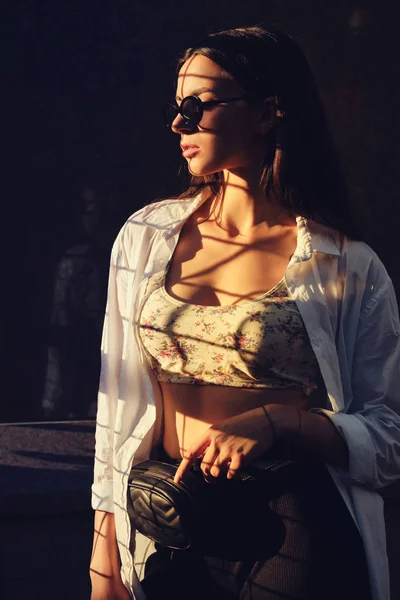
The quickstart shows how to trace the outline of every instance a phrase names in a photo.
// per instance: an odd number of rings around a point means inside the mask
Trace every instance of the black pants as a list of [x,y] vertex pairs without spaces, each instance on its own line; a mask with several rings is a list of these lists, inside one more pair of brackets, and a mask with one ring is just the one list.
[[256,480],[240,481],[223,479],[210,484],[210,498],[201,535],[194,549],[175,551],[156,545],[156,552],[148,558],[142,583],[147,600],[163,600],[169,597],[178,600],[371,600],[369,582],[362,540],[344,502],[324,465],[303,456],[289,457],[286,450],[278,456],[282,448],[269,457],[268,470],[259,472]]

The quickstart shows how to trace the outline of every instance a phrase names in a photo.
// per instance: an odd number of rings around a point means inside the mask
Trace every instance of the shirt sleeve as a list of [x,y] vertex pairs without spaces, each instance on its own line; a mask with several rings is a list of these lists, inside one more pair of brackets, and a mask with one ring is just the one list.
[[382,488],[400,478],[400,330],[398,308],[392,283],[389,278],[384,286],[380,287],[364,307],[359,320],[354,349],[351,380],[353,397],[347,412],[320,411],[328,416],[346,441],[349,449],[349,476],[352,481],[374,489]]
[[122,317],[126,300],[126,282],[128,270],[127,258],[121,242],[123,231],[122,229],[114,244],[111,255],[107,301],[103,328],[101,348],[101,369],[98,399],[95,440],[95,450],[94,479],[92,487],[92,509],[114,512],[113,499],[113,458],[115,418],[119,395],[119,380],[123,351],[123,335],[124,325]]

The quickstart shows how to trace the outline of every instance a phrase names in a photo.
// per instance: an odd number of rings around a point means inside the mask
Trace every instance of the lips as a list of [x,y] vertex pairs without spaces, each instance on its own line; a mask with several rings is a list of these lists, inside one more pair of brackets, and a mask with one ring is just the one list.
[[182,156],[185,158],[191,158],[196,155],[199,151],[200,150],[198,146],[191,144],[181,144],[182,152]]

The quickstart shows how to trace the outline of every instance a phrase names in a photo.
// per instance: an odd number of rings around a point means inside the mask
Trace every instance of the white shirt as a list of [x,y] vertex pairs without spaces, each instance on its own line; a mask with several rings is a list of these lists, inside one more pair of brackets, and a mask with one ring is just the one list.
[[[285,280],[302,316],[327,389],[327,408],[317,409],[329,417],[348,444],[350,461],[348,471],[327,466],[361,533],[367,557],[373,600],[389,600],[390,594],[382,498],[374,490],[398,480],[400,473],[400,331],[398,309],[391,280],[376,254],[365,243],[352,241],[334,231],[298,216],[298,245],[285,273]],[[184,222],[204,201],[201,194],[193,199],[166,200],[144,207],[128,219],[117,237],[112,252],[107,305],[102,339],[102,364],[97,414],[95,472],[92,493],[92,508],[115,513],[116,532],[122,564],[121,577],[135,600],[145,600],[129,547],[131,529],[126,507],[128,475],[132,465],[148,458],[152,447],[161,440],[162,402],[160,388],[144,357],[139,335],[138,315],[145,299],[152,291],[147,284],[150,276],[164,269],[171,257]]]

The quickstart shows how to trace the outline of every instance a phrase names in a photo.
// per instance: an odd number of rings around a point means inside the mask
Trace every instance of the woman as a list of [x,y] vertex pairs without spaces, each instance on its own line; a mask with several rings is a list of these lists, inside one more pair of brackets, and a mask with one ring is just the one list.
[[[389,594],[382,501],[373,489],[387,485],[398,477],[400,444],[400,393],[396,386],[400,362],[398,312],[392,284],[381,262],[369,247],[359,241],[347,213],[345,193],[309,67],[297,45],[286,36],[256,27],[218,32],[187,52],[179,62],[175,105],[165,107],[166,122],[178,136],[192,179],[192,186],[179,198],[155,203],[133,214],[121,231],[113,248],[103,344],[96,440],[96,456],[93,507],[96,511],[94,545],[91,566],[92,598],[162,598],[318,599],[353,598],[388,600]],[[133,566],[134,537],[127,514],[127,479],[132,466],[151,455],[178,464],[177,482],[197,459],[204,476],[220,497],[219,514],[207,513],[214,550],[173,552],[161,546],[147,561],[144,581],[139,582]],[[238,473],[261,457],[283,467],[282,472],[247,487],[237,486]]]

